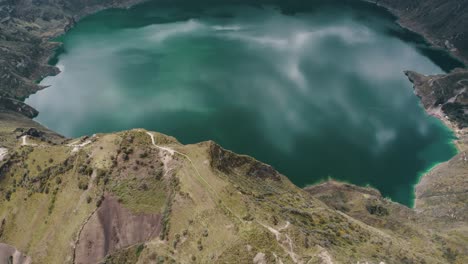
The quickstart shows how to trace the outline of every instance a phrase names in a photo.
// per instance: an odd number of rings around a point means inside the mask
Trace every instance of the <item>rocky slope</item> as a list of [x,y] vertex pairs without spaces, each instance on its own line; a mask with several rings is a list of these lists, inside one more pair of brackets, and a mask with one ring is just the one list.
[[[143,130],[137,130],[72,139],[66,139],[29,119],[37,114],[20,100],[41,88],[34,81],[58,71],[46,63],[56,45],[47,41],[52,37],[64,32],[82,16],[107,7],[126,7],[140,0],[0,0],[0,263],[311,263],[468,263],[468,195],[467,128],[466,71],[459,70],[447,75],[425,76],[412,72],[406,72],[426,109],[455,130],[460,153],[450,161],[440,165],[424,176],[416,188],[416,206],[411,209],[384,199],[377,190],[334,182],[328,182],[301,190],[272,168],[249,157],[235,154],[211,142],[184,146],[169,136]],[[402,24],[425,35],[436,45],[448,48],[456,55],[466,59],[466,2],[456,0],[404,1],[376,0],[399,16]]]
[[468,2],[463,0],[414,0],[410,1],[406,0],[367,0],[385,7],[398,16],[400,22],[403,26],[408,28],[423,35],[434,45],[448,50],[466,63],[468,62],[468,33],[466,29],[468,28]]
[[448,74],[432,76],[426,76],[410,71],[406,72],[406,74],[410,80],[415,86],[415,92],[417,96],[421,98],[421,101],[426,110],[431,114],[442,120],[452,127],[459,137],[463,137],[463,134],[460,134],[463,129],[468,127],[468,72],[462,69],[458,69]]

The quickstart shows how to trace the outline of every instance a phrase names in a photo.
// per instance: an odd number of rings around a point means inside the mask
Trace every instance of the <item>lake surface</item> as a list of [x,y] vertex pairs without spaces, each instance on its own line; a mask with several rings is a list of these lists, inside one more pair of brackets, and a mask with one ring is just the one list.
[[69,137],[141,127],[175,136],[183,143],[193,143],[211,139],[236,152],[247,154],[272,165],[296,184],[302,187],[330,177],[360,185],[370,184],[395,201],[411,206],[413,201],[413,189],[421,174],[437,163],[448,160],[457,152],[451,143],[453,135],[441,122],[425,114],[402,70],[412,69],[425,74],[441,73],[462,65],[443,52],[429,48],[420,37],[399,27],[389,13],[370,4],[350,1],[282,1],[253,5],[244,0],[222,5],[205,2],[156,1],[127,10],[108,10],[86,18],[59,40],[65,44],[53,62],[63,70],[58,76],[45,78],[40,84],[51,86],[31,96],[26,102],[41,111],[37,120],[48,127]]

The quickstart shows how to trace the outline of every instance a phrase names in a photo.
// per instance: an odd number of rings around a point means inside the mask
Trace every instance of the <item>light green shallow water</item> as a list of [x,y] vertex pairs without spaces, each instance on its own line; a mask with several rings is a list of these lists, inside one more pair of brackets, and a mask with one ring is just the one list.
[[41,84],[52,86],[30,97],[26,102],[40,110],[38,121],[67,136],[73,136],[141,127],[170,134],[184,143],[192,143],[211,139],[234,151],[251,155],[273,166],[301,187],[330,177],[361,185],[370,184],[394,200],[411,206],[414,186],[420,174],[436,163],[447,160],[454,155],[456,149],[450,144],[453,134],[437,120],[425,114],[402,71],[409,69],[428,74],[440,73],[460,65],[444,53],[427,48],[419,37],[398,27],[387,12],[367,4],[353,2],[313,1],[307,4],[291,1],[286,4],[253,5],[245,4],[224,5],[179,3],[159,1],[142,5],[130,10],[113,10],[102,12],[85,19],[62,38],[64,48],[55,61],[63,72],[57,76],[44,79]]

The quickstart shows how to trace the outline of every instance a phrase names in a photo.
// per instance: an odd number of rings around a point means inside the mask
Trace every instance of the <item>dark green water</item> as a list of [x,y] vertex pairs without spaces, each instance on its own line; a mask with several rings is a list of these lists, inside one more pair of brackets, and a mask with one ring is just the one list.
[[175,136],[185,144],[212,139],[229,149],[251,155],[273,166],[301,187],[330,177],[361,185],[370,184],[392,199],[407,205],[412,205],[414,185],[422,173],[436,163],[447,160],[456,153],[451,143],[452,133],[437,120],[426,115],[402,71],[409,69],[428,74],[440,73],[462,65],[443,52],[429,48],[421,38],[397,26],[393,17],[385,11],[365,3],[346,1],[289,1],[285,4],[252,5],[239,3],[226,5],[198,2],[194,4],[158,1],[138,6],[130,10],[110,10],[86,18],[62,38],[64,48],[54,61],[64,71],[57,76],[44,79],[41,84],[52,86],[32,96],[26,101],[41,112],[37,121],[69,137],[141,127]]

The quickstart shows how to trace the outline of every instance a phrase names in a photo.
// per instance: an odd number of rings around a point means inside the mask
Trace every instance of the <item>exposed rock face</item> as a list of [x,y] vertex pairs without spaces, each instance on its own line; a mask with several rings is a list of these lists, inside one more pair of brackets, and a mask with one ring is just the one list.
[[96,263],[104,259],[104,257],[126,247],[146,242],[159,236],[161,229],[161,214],[153,214],[143,213],[137,214],[124,207],[118,202],[116,198],[109,195],[106,195],[101,205],[87,222],[82,229],[75,253],[75,263],[81,264]]
[[457,129],[455,130],[461,130],[468,127],[468,71],[460,69],[447,74],[431,76],[427,76],[409,71],[406,74],[412,83],[413,82],[416,95],[421,98],[421,101],[425,109],[431,114],[447,123],[449,123]]
[[211,159],[211,166],[225,173],[234,173],[245,174],[252,177],[257,177],[262,179],[266,179],[281,180],[280,174],[269,165],[260,162],[249,156],[238,155],[228,150],[224,149],[217,144],[212,142],[210,149]]

